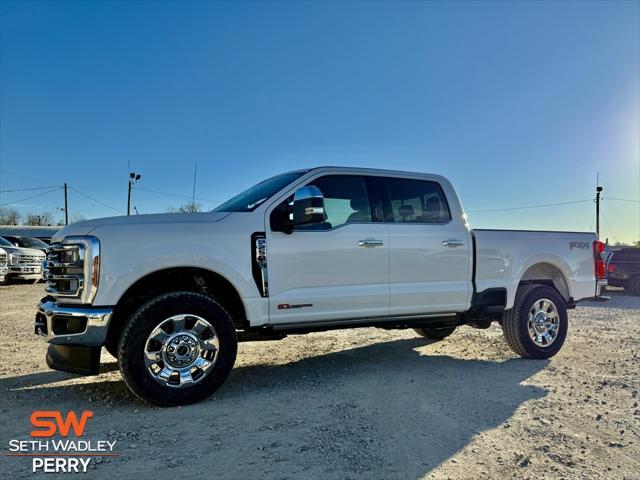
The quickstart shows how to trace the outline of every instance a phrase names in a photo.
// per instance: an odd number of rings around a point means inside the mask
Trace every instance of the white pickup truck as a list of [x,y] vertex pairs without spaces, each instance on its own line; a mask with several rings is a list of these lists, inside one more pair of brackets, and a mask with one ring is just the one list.
[[559,351],[567,335],[567,309],[574,308],[577,301],[598,296],[605,282],[603,246],[594,233],[489,230],[471,230],[456,192],[448,180],[438,175],[357,168],[323,167],[280,174],[251,187],[209,213],[147,215],[99,219],[72,224],[55,235],[47,257],[48,296],[42,299],[36,315],[35,331],[50,343],[46,359],[51,368],[85,374],[97,374],[102,345],[117,359],[126,384],[139,398],[162,405],[190,404],[211,395],[225,381],[235,361],[238,341],[281,339],[289,334],[353,327],[412,328],[423,337],[442,340],[462,324],[485,329],[494,321],[501,324],[507,343],[518,355],[528,358],[548,358]]

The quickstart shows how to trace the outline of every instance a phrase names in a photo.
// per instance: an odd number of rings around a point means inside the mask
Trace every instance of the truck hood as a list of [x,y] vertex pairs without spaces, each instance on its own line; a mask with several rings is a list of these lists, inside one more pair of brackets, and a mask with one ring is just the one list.
[[229,212],[208,212],[206,213],[179,213],[151,214],[127,216],[122,216],[102,218],[78,222],[67,226],[57,232],[51,239],[52,243],[60,241],[66,237],[71,236],[79,236],[88,235],[94,230],[99,227],[146,225],[173,225],[178,228],[185,224],[204,223],[212,223],[217,222],[229,215]]

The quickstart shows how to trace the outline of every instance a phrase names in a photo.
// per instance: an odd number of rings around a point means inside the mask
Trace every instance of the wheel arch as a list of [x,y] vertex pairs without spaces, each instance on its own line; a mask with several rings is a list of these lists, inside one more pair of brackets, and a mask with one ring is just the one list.
[[216,272],[200,267],[170,267],[149,273],[137,280],[127,288],[114,307],[114,311],[109,326],[107,337],[107,344],[116,345],[125,323],[129,316],[150,299],[164,293],[175,291],[187,291],[204,294],[212,298],[222,305],[229,313],[237,329],[242,330],[249,327],[245,306],[238,291],[228,279]]
[[568,275],[563,268],[556,263],[548,260],[541,260],[530,264],[524,271],[521,276],[518,285],[529,284],[543,284],[551,286],[556,289],[566,302],[570,302],[572,297],[570,285],[568,281]]

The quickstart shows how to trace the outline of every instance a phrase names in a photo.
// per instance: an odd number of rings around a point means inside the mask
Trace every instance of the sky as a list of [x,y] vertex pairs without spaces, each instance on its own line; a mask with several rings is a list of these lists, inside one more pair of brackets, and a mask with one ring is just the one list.
[[627,243],[640,239],[640,1],[577,2],[181,2],[2,2],[0,7],[0,204],[15,204],[21,213],[50,211],[62,219],[62,183],[69,183],[69,218],[110,216],[125,213],[129,170],[142,175],[133,192],[133,203],[140,214],[164,211],[190,201],[197,162],[196,198],[207,210],[261,179],[284,171],[322,165],[340,165],[419,171],[445,175],[454,183],[473,227],[595,231],[594,190],[598,173],[603,190],[601,237]]

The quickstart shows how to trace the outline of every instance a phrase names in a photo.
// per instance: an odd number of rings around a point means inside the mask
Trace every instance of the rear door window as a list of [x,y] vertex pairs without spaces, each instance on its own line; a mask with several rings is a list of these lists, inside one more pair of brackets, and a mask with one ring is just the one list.
[[451,213],[442,188],[437,182],[411,179],[393,178],[384,178],[384,183],[390,206],[387,210],[388,221],[397,223],[440,224],[448,222],[451,218]]

